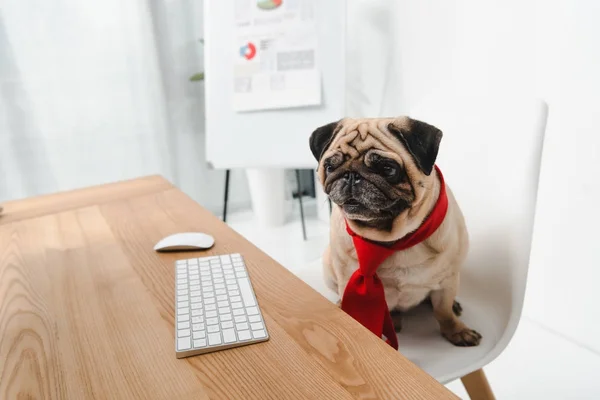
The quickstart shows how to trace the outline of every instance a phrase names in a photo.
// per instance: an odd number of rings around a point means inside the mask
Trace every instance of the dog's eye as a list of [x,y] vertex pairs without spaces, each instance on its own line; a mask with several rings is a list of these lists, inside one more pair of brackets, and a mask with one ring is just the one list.
[[327,164],[326,166],[325,164],[325,171],[327,174],[331,173],[334,169],[334,168],[331,164]]
[[396,175],[397,171],[398,170],[394,167],[387,165],[382,167],[382,171],[384,176],[389,177],[393,177]]

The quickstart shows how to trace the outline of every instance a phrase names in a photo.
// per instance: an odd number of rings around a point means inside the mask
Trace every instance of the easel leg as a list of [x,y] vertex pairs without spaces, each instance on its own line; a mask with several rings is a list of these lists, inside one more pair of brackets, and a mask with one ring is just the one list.
[[229,184],[230,174],[230,170],[228,169],[226,170],[225,179],[224,199],[223,210],[223,221],[226,222],[227,215],[228,199]]
[[490,386],[484,373],[482,368],[462,377],[461,380],[471,400],[494,400],[495,398]]
[[301,170],[297,169],[295,171],[297,183],[297,194],[299,202],[301,219],[302,228],[303,236],[303,240],[307,240],[305,221],[303,206],[302,198],[302,194],[300,178],[300,171]]

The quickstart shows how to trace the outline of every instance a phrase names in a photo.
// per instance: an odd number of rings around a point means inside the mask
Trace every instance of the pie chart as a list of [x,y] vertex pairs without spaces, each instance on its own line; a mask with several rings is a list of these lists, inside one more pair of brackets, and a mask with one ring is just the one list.
[[283,0],[258,0],[257,3],[258,8],[262,9],[263,10],[270,10],[275,9],[281,6]]

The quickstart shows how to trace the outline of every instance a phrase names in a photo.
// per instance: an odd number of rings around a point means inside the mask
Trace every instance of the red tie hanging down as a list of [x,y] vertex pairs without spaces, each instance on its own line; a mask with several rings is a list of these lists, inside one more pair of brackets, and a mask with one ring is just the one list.
[[438,199],[432,211],[419,228],[403,237],[390,247],[385,247],[367,240],[354,233],[346,223],[347,231],[352,237],[359,263],[359,267],[352,275],[345,289],[342,299],[342,309],[381,339],[385,335],[387,343],[397,350],[398,343],[390,313],[385,298],[383,285],[376,273],[379,266],[394,252],[404,250],[424,241],[432,235],[442,223],[446,215],[448,204],[445,183],[441,171],[435,166],[436,171],[440,181],[440,191]]

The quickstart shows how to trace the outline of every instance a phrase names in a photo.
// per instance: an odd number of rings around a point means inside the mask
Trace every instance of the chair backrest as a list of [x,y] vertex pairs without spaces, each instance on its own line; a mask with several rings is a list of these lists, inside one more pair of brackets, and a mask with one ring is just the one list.
[[476,297],[488,302],[506,317],[502,323],[516,327],[522,308],[531,247],[539,175],[547,114],[547,106],[543,101],[508,98],[463,97],[449,95],[433,97],[415,106],[409,116],[433,124],[444,132],[437,163],[442,171],[464,214],[471,242],[469,256],[461,276],[461,285],[481,292]]

